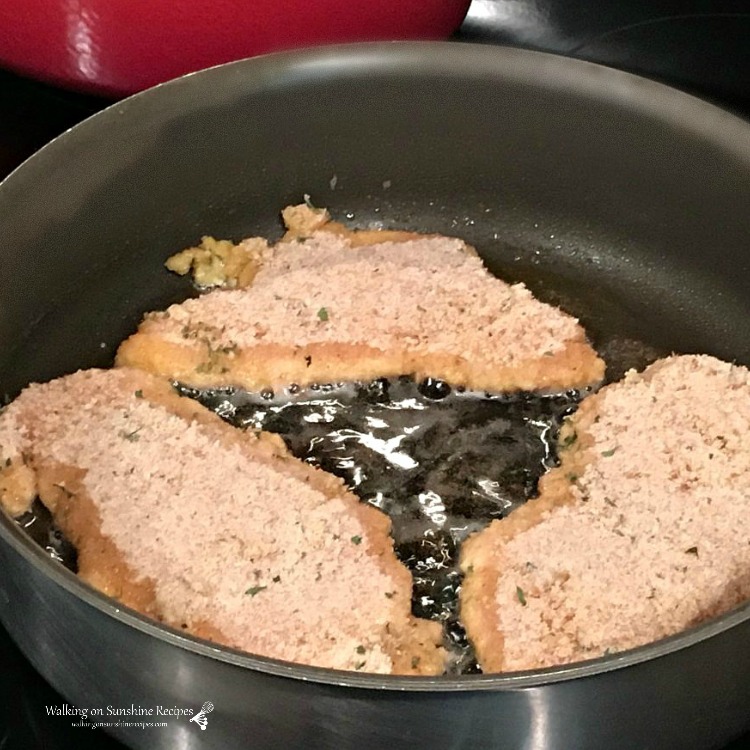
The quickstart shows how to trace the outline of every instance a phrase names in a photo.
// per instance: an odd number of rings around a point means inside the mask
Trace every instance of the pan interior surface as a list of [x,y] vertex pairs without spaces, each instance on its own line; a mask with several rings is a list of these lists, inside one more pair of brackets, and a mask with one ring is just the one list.
[[[607,363],[610,380],[669,352],[710,354],[748,366],[750,358],[750,127],[707,104],[654,83],[599,67],[540,54],[466,46],[404,44],[345,48],[270,57],[228,65],[170,83],[114,105],[46,147],[0,185],[0,216],[6,237],[0,318],[0,392],[11,399],[30,381],[44,381],[84,367],[109,365],[120,341],[134,330],[143,313],[195,294],[191,286],[163,269],[164,259],[206,234],[236,240],[249,235],[280,236],[279,209],[307,195],[350,226],[397,228],[459,236],[476,247],[492,271],[508,281],[524,281],[539,298],[578,316]],[[372,687],[389,681],[301,668],[293,676]],[[671,640],[666,649],[678,649],[705,636],[716,622]],[[246,664],[281,673],[272,661],[246,659]],[[665,650],[659,646],[640,649],[633,660],[642,660]],[[580,673],[576,667],[559,671],[560,679]],[[541,683],[553,677],[549,669],[531,680]],[[4,538],[10,533],[4,518],[0,526]],[[99,607],[107,607],[102,598],[89,597]],[[243,662],[229,651],[222,658]]]

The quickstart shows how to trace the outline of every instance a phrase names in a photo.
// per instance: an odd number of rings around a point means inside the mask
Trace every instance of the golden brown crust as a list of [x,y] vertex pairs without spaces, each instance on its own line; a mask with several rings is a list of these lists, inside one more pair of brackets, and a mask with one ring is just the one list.
[[13,517],[18,517],[29,511],[37,494],[36,477],[34,473],[24,462],[20,455],[6,457],[7,464],[0,471],[0,507],[4,508],[7,513]]
[[503,655],[504,637],[499,621],[496,596],[499,574],[502,567],[502,545],[539,523],[552,509],[573,503],[575,499],[571,491],[572,478],[580,476],[590,458],[591,437],[584,432],[586,421],[595,417],[588,398],[583,401],[573,421],[565,422],[560,432],[558,443],[561,453],[561,464],[541,477],[539,484],[539,496],[528,501],[504,519],[495,521],[465,541],[461,549],[460,566],[464,576],[460,592],[460,604],[461,620],[474,647],[477,658],[484,672],[502,672],[505,668]]
[[229,639],[210,622],[200,619],[187,622],[170,622],[165,620],[156,601],[156,589],[154,580],[138,575],[126,562],[113,540],[101,532],[101,517],[95,504],[86,492],[83,482],[84,472],[77,468],[50,463],[42,466],[37,473],[39,498],[52,513],[56,523],[63,533],[76,548],[79,577],[94,588],[124,605],[142,614],[200,638],[220,644],[229,645]]
[[100,515],[95,503],[87,494],[83,481],[86,472],[74,467],[51,463],[42,463],[37,470],[39,498],[52,513],[56,523],[65,535],[76,546],[79,577],[101,592],[142,613],[152,617],[159,616],[155,600],[154,582],[138,575],[124,560],[113,540],[102,533]]
[[[393,663],[392,674],[411,675],[433,676],[442,674],[445,670],[446,654],[442,644],[442,626],[437,622],[411,617],[404,622],[394,624],[388,628],[389,634],[385,642],[385,649]],[[404,648],[404,644],[409,644],[409,648]]]
[[137,333],[125,340],[117,352],[116,366],[134,367],[179,381],[194,388],[231,386],[254,390],[294,383],[303,386],[315,383],[413,375],[417,378],[432,377],[471,389],[501,392],[519,390],[553,391],[596,383],[603,377],[604,364],[586,341],[573,341],[554,354],[520,363],[514,367],[482,368],[459,355],[428,354],[407,350],[386,352],[361,344],[319,343],[291,348],[276,344],[261,344],[248,349],[237,349],[226,355],[188,342],[181,344],[165,340],[146,318]]
[[287,206],[282,211],[282,218],[287,230],[283,237],[282,242],[292,241],[305,239],[315,232],[324,231],[346,238],[350,243],[352,247],[357,247],[387,242],[403,242],[425,236],[412,231],[378,229],[374,230],[350,228],[341,223],[332,221],[329,212],[323,208],[315,208],[306,204]]
[[474,648],[477,659],[484,671],[502,672],[504,640],[494,602],[498,578],[498,567],[495,561],[493,533],[497,533],[497,521],[485,530],[473,536],[462,544],[460,559],[460,566],[464,576],[459,593],[461,621]]
[[[375,230],[359,229],[352,229],[340,223],[329,220],[317,227],[314,231],[324,231],[347,239],[352,247],[358,247],[389,242],[404,242],[426,236],[436,236],[434,235],[424,235],[414,232],[399,230],[391,230],[379,229]],[[305,234],[297,228],[290,227],[281,240],[286,241],[305,238]]]
[[[471,389],[497,391],[524,390],[559,390],[601,382],[605,366],[588,343],[582,328],[569,325],[547,352],[529,345],[523,354],[506,361],[494,354],[486,357],[480,351],[506,351],[514,342],[500,343],[504,331],[495,331],[496,339],[486,339],[479,351],[466,349],[458,333],[454,344],[429,345],[431,334],[410,318],[415,313],[399,302],[382,322],[386,329],[396,324],[405,333],[376,345],[371,338],[356,338],[350,329],[338,329],[334,341],[321,330],[291,344],[276,332],[285,325],[277,314],[274,326],[264,320],[268,307],[253,312],[256,328],[252,340],[233,341],[237,331],[234,320],[240,306],[258,294],[251,288],[241,303],[236,296],[223,316],[209,325],[199,308],[183,329],[182,340],[169,333],[169,312],[148,314],[136,334],[121,344],[116,364],[141,368],[154,374],[170,377],[195,387],[237,386],[251,390],[346,380],[361,380],[402,375],[437,378]],[[281,243],[270,250],[264,240],[255,237],[238,245],[264,246],[256,256],[255,270],[263,270],[263,285],[270,283],[263,263],[269,259],[304,258],[292,250],[296,241],[329,234],[346,239],[340,259],[346,258],[347,249],[388,243],[447,238],[399,231],[350,229],[332,220],[326,210],[303,205],[286,207],[282,213],[288,230]],[[542,314],[540,302],[535,311],[522,310],[521,314],[537,315],[529,333],[530,343],[546,324],[560,327],[564,314],[553,308]],[[278,265],[272,275],[279,292],[268,305],[275,308],[283,298],[283,272]],[[456,250],[476,257],[476,251],[466,244],[450,239],[454,262]],[[381,327],[376,309],[362,328],[377,332]],[[465,296],[467,326],[472,326],[472,302],[465,289],[459,295]],[[351,318],[351,312],[343,317],[321,318],[329,327]],[[438,263],[429,252],[413,268],[422,269],[421,263]],[[300,309],[290,309],[285,323],[300,317]],[[508,308],[481,309],[485,318]],[[429,290],[429,268],[419,271]],[[498,295],[509,288],[499,281]],[[491,278],[482,268],[481,281]],[[429,325],[441,327],[444,318]],[[449,283],[450,275],[435,284]],[[294,260],[289,260],[289,271],[294,271]],[[386,276],[383,294],[388,295]],[[305,250],[316,259],[315,250]],[[183,263],[180,273],[189,268]],[[381,270],[373,263],[373,271]]]

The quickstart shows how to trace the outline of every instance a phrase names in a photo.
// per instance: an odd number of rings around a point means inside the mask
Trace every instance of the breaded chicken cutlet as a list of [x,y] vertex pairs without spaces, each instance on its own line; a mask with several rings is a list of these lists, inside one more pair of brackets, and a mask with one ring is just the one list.
[[586,340],[585,332],[573,317],[535,299],[523,284],[509,285],[490,274],[472,248],[457,238],[399,232],[355,232],[329,221],[327,212],[296,205],[283,212],[289,231],[275,247],[256,237],[235,246],[206,238],[202,246],[170,258],[169,267],[184,274],[193,268],[199,282],[242,287],[216,290],[146,316],[137,333],[120,345],[117,364],[135,367],[196,387],[232,386],[251,389],[407,375],[442,379],[455,386],[488,391],[559,390],[595,385],[603,378],[604,364]]
[[278,437],[236,430],[193,401],[178,396],[166,381],[136,370],[125,369],[81,371],[46,384],[30,386],[0,414],[0,502],[14,516],[24,513],[37,494],[78,552],[79,575],[100,591],[139,611],[185,631],[244,651],[297,663],[377,673],[438,674],[444,670],[441,625],[411,616],[411,575],[394,555],[387,516],[361,502],[337,479],[290,456]]
[[675,356],[657,362],[640,374],[634,372],[585,399],[560,432],[561,465],[541,478],[540,496],[465,541],[460,559],[465,578],[460,596],[461,616],[484,672],[534,669],[590,659],[667,637],[726,611],[750,597],[750,504],[746,490],[750,482],[750,372],[707,356]]

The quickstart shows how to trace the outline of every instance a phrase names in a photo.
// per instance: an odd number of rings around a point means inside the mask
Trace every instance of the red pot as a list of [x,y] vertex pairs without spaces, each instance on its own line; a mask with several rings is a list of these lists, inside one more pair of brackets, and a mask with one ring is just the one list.
[[0,5],[0,65],[61,85],[98,94],[121,96],[203,67],[281,49],[345,41],[445,38],[461,24],[471,0],[1,0]]

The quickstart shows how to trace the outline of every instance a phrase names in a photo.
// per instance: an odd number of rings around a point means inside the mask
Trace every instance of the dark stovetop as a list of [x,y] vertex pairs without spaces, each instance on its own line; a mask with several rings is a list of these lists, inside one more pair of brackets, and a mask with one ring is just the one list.
[[[611,65],[662,80],[713,101],[750,119],[750,7],[745,0],[603,0],[593,11],[591,3],[578,0],[473,0],[468,16],[457,39],[506,44],[555,52]],[[64,702],[27,662],[0,627],[0,750],[66,750],[70,748],[113,750],[124,747],[97,730],[70,727],[70,720],[47,716],[45,706],[61,706]],[[0,179],[51,138],[107,105],[108,101],[66,92],[0,70]],[[731,745],[731,750],[750,747],[750,735]]]

